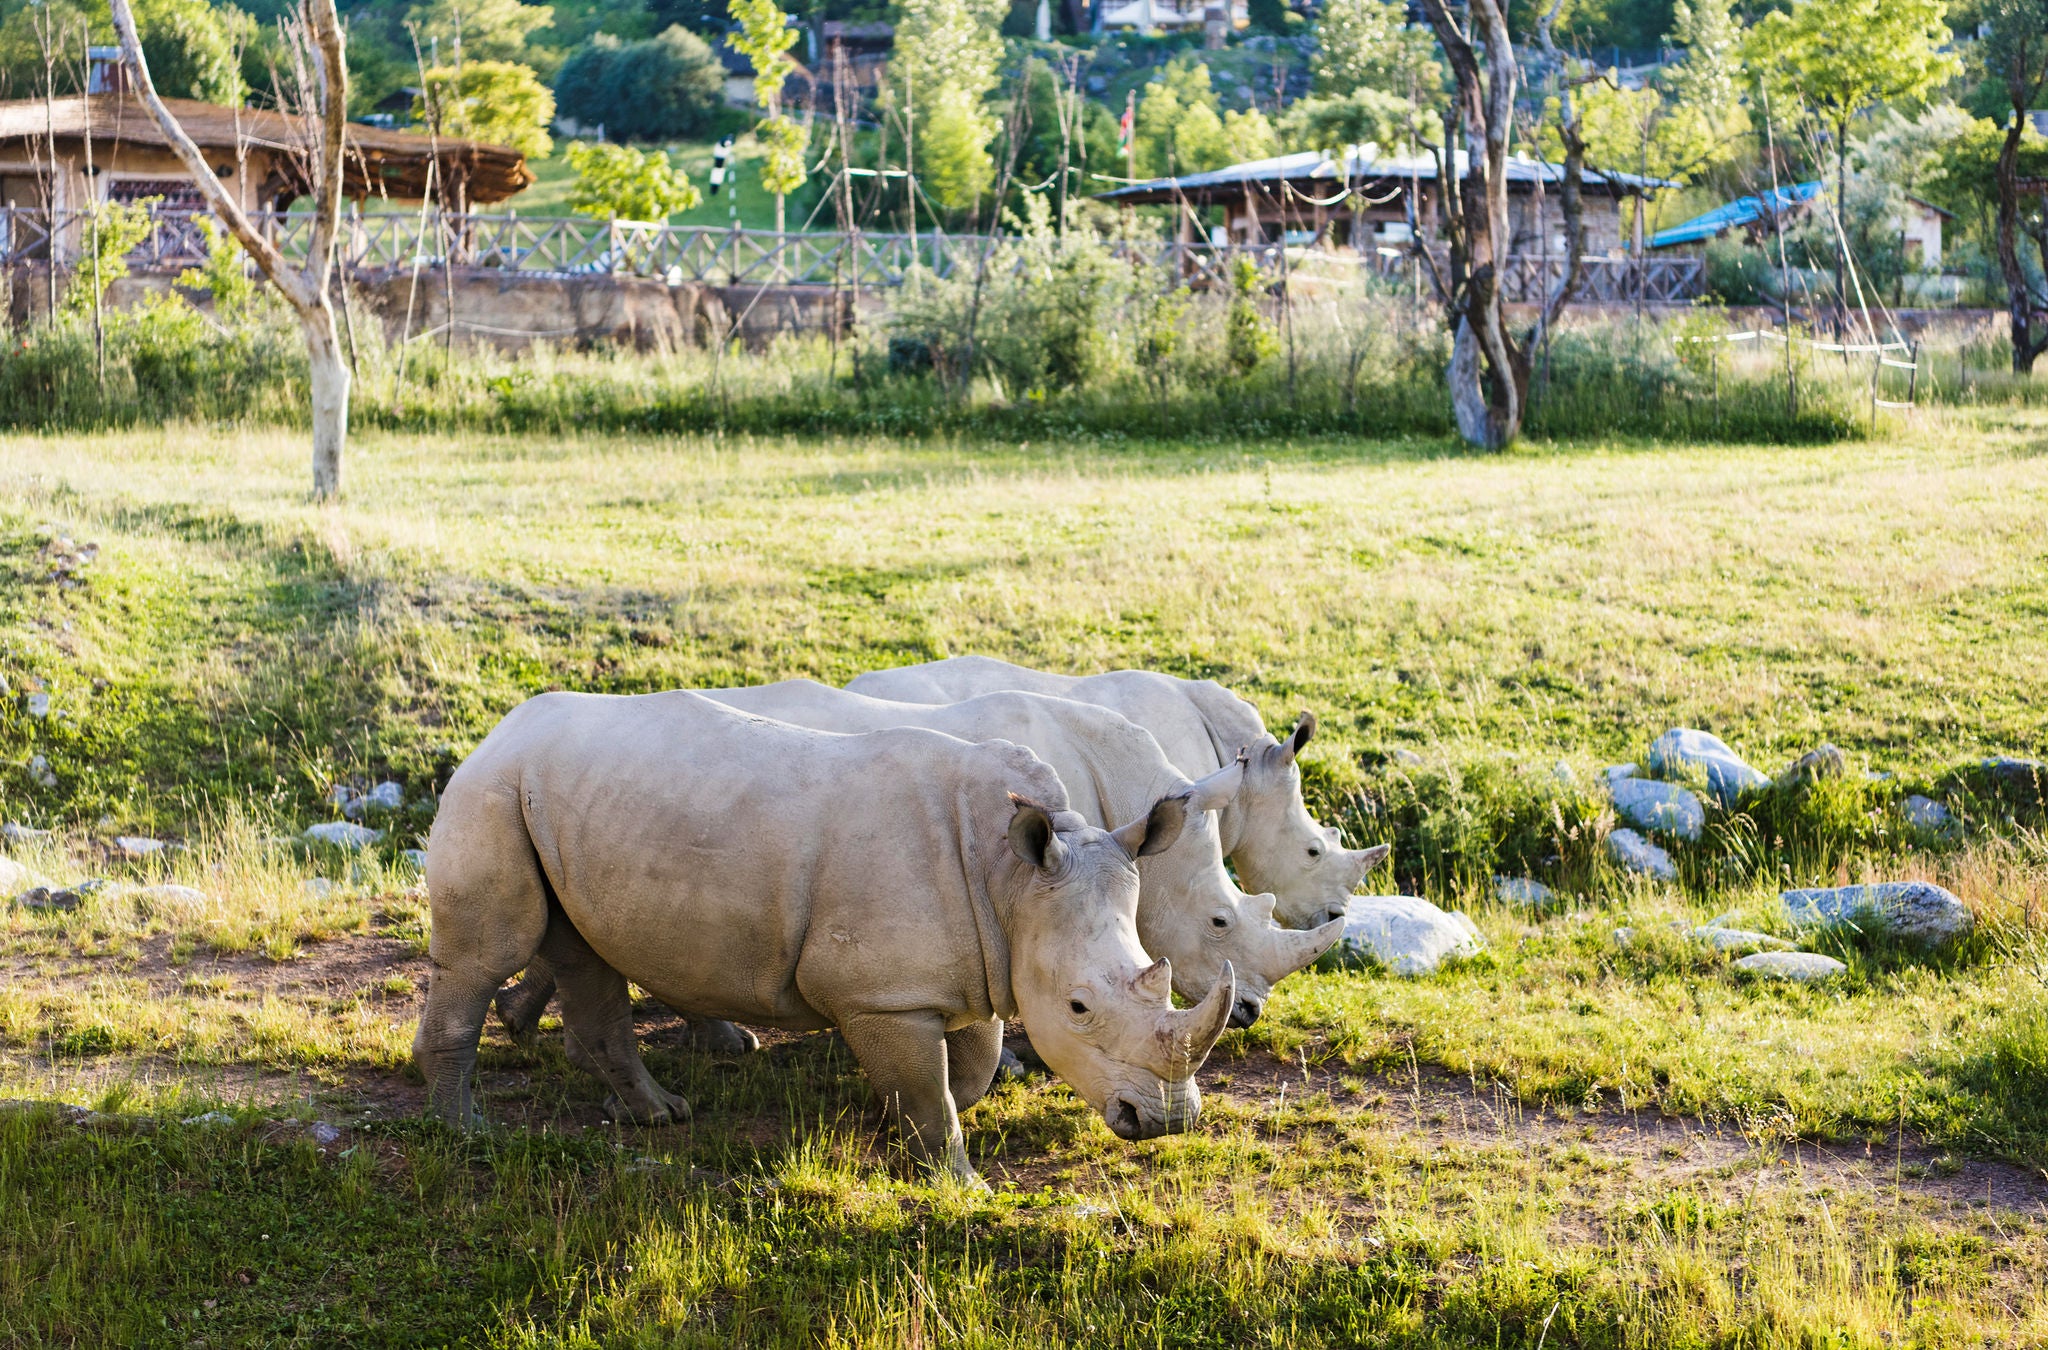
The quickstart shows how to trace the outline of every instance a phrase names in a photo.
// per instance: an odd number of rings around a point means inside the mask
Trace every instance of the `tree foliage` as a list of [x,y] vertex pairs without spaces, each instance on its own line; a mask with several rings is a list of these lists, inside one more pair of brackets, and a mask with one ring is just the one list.
[[548,155],[553,143],[548,131],[555,114],[555,97],[529,67],[512,62],[468,61],[459,68],[441,66],[426,71],[426,89],[414,102],[413,117],[425,121],[430,119],[441,134],[508,146],[534,159]]
[[1337,150],[1354,145],[1372,144],[1387,150],[1399,146],[1417,147],[1439,143],[1443,132],[1439,112],[1410,102],[1407,98],[1369,87],[1361,87],[1348,94],[1301,99],[1287,109],[1276,128],[1279,142],[1286,150]]
[[668,153],[603,143],[578,142],[570,144],[565,157],[577,176],[569,200],[571,211],[583,215],[646,222],[665,222],[671,215],[692,209],[702,201],[702,195],[689,178],[671,163]]
[[1160,81],[1147,86],[1138,106],[1134,134],[1139,175],[1172,176],[1208,170],[1276,153],[1280,138],[1264,114],[1258,109],[1218,111],[1208,66],[1184,53],[1168,64]]
[[560,113],[587,127],[603,126],[608,137],[626,142],[699,136],[713,128],[722,105],[723,74],[719,62],[704,39],[679,26],[671,26],[654,38],[629,43],[601,33],[570,56],[555,80],[555,95]]
[[1360,89],[1372,89],[1399,96],[1434,96],[1442,84],[1443,73],[1434,56],[1434,44],[1426,32],[1408,25],[1404,0],[1326,0],[1317,28],[1317,45],[1310,64],[1316,95],[1345,97]]
[[525,62],[530,38],[553,23],[553,5],[523,3],[519,0],[429,0],[408,8],[406,20],[414,26],[423,45],[432,40],[437,49],[451,56],[459,51],[464,60]]
[[888,76],[887,101],[914,131],[916,170],[928,196],[950,211],[973,210],[996,176],[991,148],[1001,124],[985,103],[996,86],[1002,49],[998,30],[1004,6],[1000,0],[902,0]]
[[[255,35],[255,20],[232,4],[214,5],[204,0],[134,0],[133,7],[145,57],[161,95],[232,106],[242,104],[249,92],[242,76],[239,51]],[[112,16],[105,0],[46,0],[41,4],[16,6],[0,24],[0,95],[11,98],[37,97],[44,93],[45,63],[38,29],[46,27],[56,54],[53,92],[60,96],[82,90],[86,44],[105,45],[112,40]]]
[[1743,46],[1745,58],[1781,108],[1801,107],[1836,137],[1837,153],[1843,152],[1850,123],[1880,103],[1917,100],[1962,71],[1959,61],[1944,48],[1950,43],[1945,0],[1795,0],[1789,11],[1772,12],[1752,28]]

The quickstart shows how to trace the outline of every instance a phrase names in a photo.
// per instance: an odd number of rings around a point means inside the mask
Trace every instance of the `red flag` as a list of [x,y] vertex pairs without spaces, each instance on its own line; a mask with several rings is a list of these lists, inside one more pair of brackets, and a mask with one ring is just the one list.
[[1127,150],[1132,144],[1134,133],[1135,107],[1136,94],[1134,89],[1127,93],[1126,107],[1119,120],[1119,137],[1118,146],[1120,151]]

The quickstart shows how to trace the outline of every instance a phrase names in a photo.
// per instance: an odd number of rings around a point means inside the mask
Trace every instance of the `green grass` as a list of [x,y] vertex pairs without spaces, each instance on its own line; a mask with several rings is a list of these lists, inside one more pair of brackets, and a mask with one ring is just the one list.
[[[90,1127],[0,1111],[0,1339],[12,1344],[163,1343],[1823,1346],[2037,1344],[2048,1338],[2048,1249],[2037,1170],[2048,1158],[2048,857],[2040,808],[1955,772],[1980,755],[2048,752],[2048,668],[2039,598],[2048,579],[2048,420],[2015,407],[1940,414],[1853,445],[1748,447],[1562,440],[1479,457],[1438,438],[1050,439],[400,433],[360,435],[340,505],[309,505],[300,435],[256,426],[0,439],[0,788],[6,818],[59,832],[9,854],[56,880],[180,881],[207,898],[173,905],[109,887],[69,914],[0,913],[0,1095],[86,1101],[158,1125]],[[1067,670],[1133,664],[1225,680],[1278,725],[1312,707],[1323,727],[1304,764],[1314,808],[1359,840],[1392,839],[1395,884],[1474,913],[1488,951],[1426,980],[1318,973],[1282,985],[1260,1026],[1225,1038],[1204,1075],[1210,1109],[1195,1134],[1125,1147],[1056,1084],[1008,1086],[967,1116],[970,1147],[997,1193],[978,1199],[918,1179],[863,1122],[863,1081],[832,1037],[796,1038],[736,1064],[692,1056],[656,1021],[649,1063],[698,1108],[688,1130],[622,1133],[598,1126],[600,1092],[548,1047],[531,1063],[493,1033],[484,1050],[486,1106],[515,1127],[460,1141],[420,1123],[407,1061],[425,913],[406,848],[431,821],[431,791],[509,706],[547,687],[628,691],[857,671],[973,650]],[[1979,934],[1938,960],[1873,942],[1831,943],[1850,975],[1815,990],[1754,984],[1664,929],[1729,911],[1768,928],[1778,887],[1898,875],[1936,878],[1977,909]],[[1769,773],[1824,739],[1849,752],[1850,778],[1718,812],[1671,887],[1617,875],[1598,844],[1614,822],[1591,783],[1674,723],[1713,729]],[[362,859],[292,843],[338,778],[402,780],[412,803]],[[1571,899],[1543,920],[1496,907],[1486,891],[1495,870],[1542,875]],[[1895,811],[1903,790],[1943,795],[1968,822],[1954,838],[1915,833]],[[49,581],[50,535],[101,545],[81,587]],[[119,861],[110,838],[139,831],[189,844],[163,861]],[[352,1122],[324,1153],[266,1114]],[[229,1128],[177,1124],[223,1101],[242,1114]],[[21,695],[40,686],[56,712],[33,719]]]

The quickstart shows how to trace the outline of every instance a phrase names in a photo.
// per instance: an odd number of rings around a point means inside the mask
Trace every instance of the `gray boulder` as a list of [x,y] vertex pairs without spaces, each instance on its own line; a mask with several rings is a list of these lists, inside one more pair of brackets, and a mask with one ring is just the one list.
[[1637,778],[1624,778],[1611,782],[1610,787],[1616,812],[1637,828],[1668,834],[1690,841],[1698,840],[1704,831],[1705,813],[1703,804],[1694,793],[1678,785]]
[[1900,803],[1900,810],[1907,823],[1915,828],[1932,831],[1944,830],[1954,822],[1954,816],[1944,804],[1922,795],[1914,794],[1907,797]]
[[0,857],[0,898],[12,897],[30,888],[43,884],[42,879],[30,869],[11,859]]
[[1972,932],[1975,914],[1954,894],[1933,883],[1912,881],[1786,891],[1781,897],[1787,920],[1801,930],[1876,932],[1928,947],[1942,947]]
[[1771,781],[1741,759],[1727,744],[1711,734],[1694,729],[1675,728],[1656,738],[1644,759],[1645,772],[1662,779],[1704,778],[1708,789],[1723,806],[1731,806],[1743,792],[1768,787]]
[[129,859],[143,859],[161,852],[166,848],[164,841],[149,837],[131,836],[117,836],[114,841],[118,849]]
[[384,832],[349,822],[326,822],[309,827],[302,836],[309,842],[318,843],[346,849],[361,849],[382,839]]
[[83,896],[75,889],[55,888],[45,885],[32,888],[16,898],[14,903],[21,908],[34,912],[68,912],[77,910],[83,902]]
[[1632,830],[1621,829],[1607,836],[1607,855],[1629,871],[1662,881],[1678,881],[1678,867],[1671,862],[1671,855]]
[[1846,776],[1848,767],[1846,754],[1831,743],[1825,743],[1793,762],[1775,781],[1782,788],[1794,788],[1806,786],[1823,779]]
[[1693,937],[1716,950],[1735,952],[1774,951],[1790,951],[1794,945],[1786,940],[1758,932],[1711,925],[1703,925],[1692,930]]
[[1801,983],[1824,981],[1844,974],[1848,968],[1841,962],[1820,954],[1794,951],[1766,951],[1747,956],[1733,962],[1733,969],[1754,977],[1786,980]]
[[1377,964],[1405,977],[1432,973],[1446,956],[1476,954],[1484,945],[1474,923],[1462,913],[1444,911],[1422,898],[1400,895],[1381,896],[1353,896],[1346,907],[1346,930],[1336,949],[1338,965],[1348,967]]
[[52,831],[32,829],[11,821],[0,824],[0,838],[16,843],[40,840],[49,838]]
[[377,783],[366,795],[365,800],[369,808],[373,809],[394,811],[402,808],[404,801],[402,785],[395,781],[386,781]]
[[1516,909],[1541,911],[1561,903],[1551,888],[1531,878],[1496,876],[1494,882],[1496,899]]

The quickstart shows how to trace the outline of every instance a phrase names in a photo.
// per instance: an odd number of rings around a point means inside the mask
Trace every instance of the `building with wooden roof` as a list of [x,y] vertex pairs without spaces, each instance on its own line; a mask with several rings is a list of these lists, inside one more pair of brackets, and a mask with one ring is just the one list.
[[[1415,231],[1432,244],[1440,236],[1437,159],[1431,154],[1386,154],[1367,144],[1333,155],[1318,151],[1289,154],[1206,172],[1128,184],[1096,196],[1115,205],[1176,205],[1181,240],[1192,243],[1199,227],[1217,245],[1322,243],[1365,250],[1380,246],[1406,248]],[[1513,233],[1511,253],[1563,255],[1562,166],[1517,155],[1507,170]],[[1632,232],[1632,222],[1622,219],[1625,200],[1676,185],[1661,179],[1586,169],[1581,194],[1588,255],[1620,253]],[[1459,151],[1456,167],[1461,179],[1470,174],[1467,154]],[[1211,224],[1213,208],[1221,208],[1222,224]]]
[[[198,187],[139,97],[119,89],[52,99],[0,101],[0,207],[58,221],[98,203],[159,199],[164,211],[204,210]],[[344,190],[351,200],[418,201],[430,191],[453,207],[500,202],[535,182],[522,153],[508,147],[353,124],[347,127]],[[218,176],[251,213],[285,210],[310,190],[304,168],[318,128],[299,118],[272,111],[169,98],[164,102],[190,137],[207,153]]]

